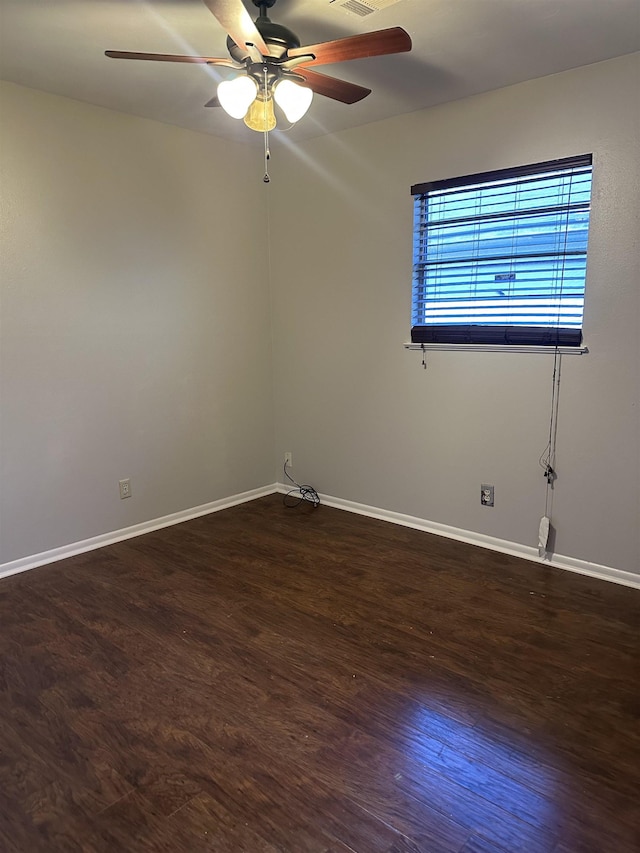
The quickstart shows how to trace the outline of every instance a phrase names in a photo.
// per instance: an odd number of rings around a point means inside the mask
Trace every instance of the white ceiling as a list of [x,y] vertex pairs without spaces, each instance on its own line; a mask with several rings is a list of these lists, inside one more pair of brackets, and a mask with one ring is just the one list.
[[[640,50],[640,0],[401,0],[364,17],[349,13],[339,5],[345,0],[278,0],[269,17],[297,32],[303,45],[400,25],[413,37],[413,52],[321,67],[317,70],[369,87],[374,92],[361,102],[348,106],[316,95],[309,114],[289,133],[293,139],[305,139]],[[104,49],[132,51],[227,56],[224,32],[201,0],[0,0],[0,77],[22,85],[199,131],[236,139],[258,136],[220,110],[202,107],[215,93],[217,82],[229,72],[198,65],[114,60],[104,57]],[[255,19],[258,12],[250,0],[243,1]]]

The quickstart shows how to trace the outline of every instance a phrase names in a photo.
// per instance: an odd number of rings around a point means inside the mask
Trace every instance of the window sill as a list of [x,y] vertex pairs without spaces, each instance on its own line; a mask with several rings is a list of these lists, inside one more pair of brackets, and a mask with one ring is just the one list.
[[[493,352],[541,353],[552,354],[556,352],[556,348],[551,346],[493,344],[465,344],[443,343],[414,343],[408,342],[403,345],[406,350],[425,351]],[[584,346],[579,347],[559,346],[557,350],[560,354],[577,355],[583,355],[589,352],[588,348]]]

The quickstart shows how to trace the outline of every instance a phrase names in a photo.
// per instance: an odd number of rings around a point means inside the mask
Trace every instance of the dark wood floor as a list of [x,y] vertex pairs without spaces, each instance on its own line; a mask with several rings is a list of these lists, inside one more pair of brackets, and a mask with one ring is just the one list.
[[640,746],[637,653],[639,592],[325,507],[288,509],[274,496],[0,581],[0,850],[24,853],[131,851],[255,853],[637,853]]

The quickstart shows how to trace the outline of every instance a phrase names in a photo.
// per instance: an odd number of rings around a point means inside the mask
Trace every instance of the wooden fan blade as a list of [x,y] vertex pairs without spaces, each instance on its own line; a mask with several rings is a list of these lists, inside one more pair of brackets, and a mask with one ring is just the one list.
[[221,65],[229,67],[238,67],[236,63],[230,58],[219,58],[184,55],[175,55],[147,53],[106,50],[105,55],[110,58],[142,60],[206,64],[211,65]]
[[316,93],[347,104],[352,104],[361,100],[371,93],[371,90],[349,82],[310,70],[305,67],[296,68],[296,74],[303,77],[307,85]]
[[202,0],[234,42],[241,47],[245,47],[247,44],[254,45],[263,56],[268,56],[270,51],[241,0]]
[[318,44],[288,50],[288,56],[292,58],[307,54],[314,54],[315,58],[304,65],[322,65],[369,57],[393,54],[410,51],[412,46],[411,38],[406,31],[399,27],[386,29]]
[[220,107],[221,105],[219,101],[217,96],[212,97],[207,103],[204,104],[205,107]]

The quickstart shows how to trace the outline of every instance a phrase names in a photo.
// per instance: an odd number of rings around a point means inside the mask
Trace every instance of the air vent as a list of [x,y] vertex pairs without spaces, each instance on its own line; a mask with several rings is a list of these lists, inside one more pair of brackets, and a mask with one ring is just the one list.
[[348,13],[354,14],[360,17],[364,17],[369,15],[384,8],[394,5],[401,0],[330,0],[330,5],[342,9]]

